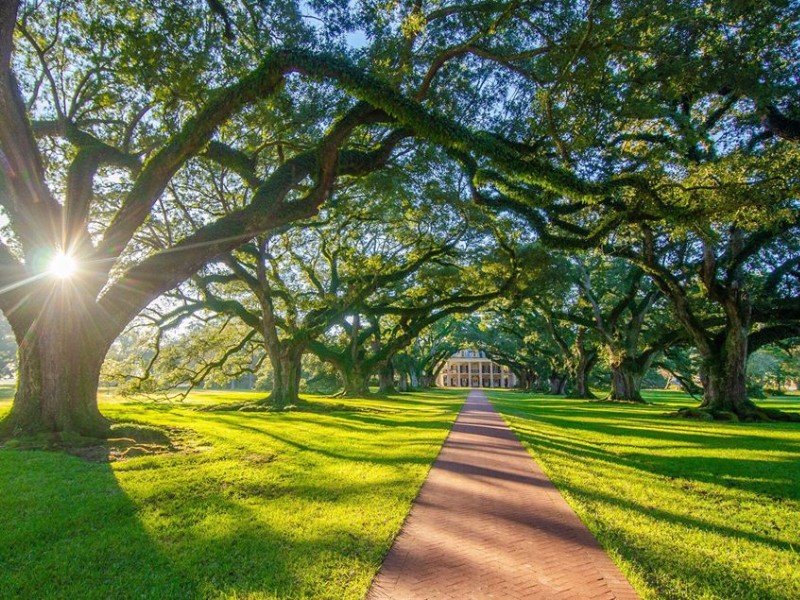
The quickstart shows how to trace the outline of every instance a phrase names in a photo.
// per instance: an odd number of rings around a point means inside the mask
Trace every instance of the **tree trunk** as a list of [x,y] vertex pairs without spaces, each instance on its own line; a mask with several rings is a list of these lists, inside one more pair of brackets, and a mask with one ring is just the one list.
[[592,399],[596,397],[591,391],[589,387],[589,377],[592,369],[597,359],[597,353],[581,351],[579,359],[575,365],[574,372],[574,387],[570,396],[577,399]]
[[572,392],[571,397],[578,399],[592,399],[597,397],[591,392],[589,386],[589,377],[591,369],[591,365],[582,361],[577,367],[574,379],[575,381],[575,386]]
[[382,365],[379,370],[379,392],[389,394],[394,393],[397,391],[394,385],[394,369],[391,361],[388,361]]
[[401,371],[399,378],[399,383],[398,388],[400,392],[407,392],[409,388],[409,380],[407,371],[403,370],[405,371]]
[[706,347],[702,371],[704,387],[704,394],[700,409],[709,413],[716,419],[765,420],[800,420],[796,415],[776,410],[759,408],[748,398],[746,382],[746,370],[751,307],[746,295],[737,289],[731,291],[722,303],[726,313],[727,321],[725,331],[717,337],[714,343]]
[[411,380],[410,385],[411,383],[411,388],[416,389],[420,387],[420,377],[419,372],[415,369],[413,369],[410,374]]
[[708,411],[718,418],[723,413],[732,413],[743,419],[754,418],[758,410],[754,403],[748,399],[746,384],[747,341],[746,331],[739,327],[727,327],[724,339],[715,356],[706,358],[704,395],[700,408]]
[[641,378],[635,372],[618,367],[612,367],[611,391],[607,399],[618,401],[643,402],[640,391]]
[[590,399],[596,397],[590,392],[588,380],[591,370],[596,362],[598,357],[597,351],[586,342],[587,331],[585,327],[580,327],[575,340],[572,346],[572,359],[567,363],[571,366],[569,375],[574,379],[574,386],[570,393],[570,397],[580,399]]
[[435,387],[436,377],[433,372],[429,371],[424,371],[421,376],[418,377],[419,385],[420,389],[429,389]]
[[644,402],[641,393],[641,384],[644,374],[643,370],[638,367],[632,360],[626,358],[616,364],[611,365],[612,374],[611,381],[611,391],[607,399],[615,401]]
[[565,391],[566,387],[568,381],[566,376],[556,373],[551,373],[549,380],[550,382],[550,388],[549,393],[553,395],[563,395]]
[[611,391],[607,399],[614,401],[637,402],[644,402],[641,393],[641,385],[645,375],[650,368],[658,352],[650,350],[637,355],[634,349],[629,348],[625,351],[616,355],[612,350],[611,373]]
[[339,395],[343,397],[362,397],[369,396],[369,391],[368,384],[369,374],[359,367],[348,366],[339,368],[343,383],[343,390]]
[[[699,409],[682,409],[675,414],[696,418],[700,412],[718,419],[760,420],[764,419],[787,420],[800,420],[800,416],[772,409],[759,408],[747,397],[746,380],[746,367],[748,351],[748,337],[751,327],[752,307],[746,290],[743,269],[740,263],[725,274],[724,283],[717,277],[716,255],[711,245],[705,245],[703,262],[700,274],[706,289],[707,299],[720,305],[724,311],[726,319],[724,330],[717,334],[703,327],[689,309],[686,292],[682,290],[674,291],[660,276],[655,279],[667,296],[671,298],[676,315],[694,340],[696,348],[703,358],[700,373],[704,394]],[[731,235],[727,250],[728,256],[735,256],[742,250],[744,233],[740,230],[734,230]]]
[[528,375],[528,380],[527,385],[525,389],[529,392],[535,392],[541,381],[541,377],[537,371],[531,369],[527,371]]
[[[277,408],[281,408],[299,403],[299,385],[301,376],[302,354],[302,349],[290,347],[285,347],[276,352],[273,362],[273,387],[269,399],[270,403]],[[271,358],[274,353],[270,352]]]
[[[17,389],[11,411],[0,427],[5,435],[31,435],[41,433],[68,434],[99,438],[108,437],[110,422],[99,413],[97,398],[100,369],[113,337],[104,327],[103,320],[95,318],[88,310],[80,314],[80,307],[89,305],[91,301],[76,294],[65,297],[56,288],[49,306],[41,310],[31,326],[22,332],[15,327],[19,346]],[[10,324],[15,325],[16,320],[12,314]]]
[[529,370],[524,369],[520,369],[518,374],[517,387],[523,391],[527,391],[531,389],[532,385],[532,376]]
[[[707,365],[705,362],[700,364],[699,375],[700,383],[702,390],[705,396],[705,390],[709,389],[709,370]],[[710,357],[704,357],[704,359],[710,361]]]

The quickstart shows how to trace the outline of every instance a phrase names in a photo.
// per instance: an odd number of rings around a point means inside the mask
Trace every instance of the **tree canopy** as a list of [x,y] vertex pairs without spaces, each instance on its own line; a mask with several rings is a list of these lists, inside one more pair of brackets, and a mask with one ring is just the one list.
[[[208,277],[246,279],[266,270],[265,244],[276,236],[303,237],[330,200],[343,213],[357,213],[365,192],[382,197],[375,214],[389,215],[395,191],[431,204],[472,202],[495,213],[512,212],[508,222],[522,238],[570,253],[596,249],[633,263],[659,291],[701,355],[709,413],[757,417],[743,384],[748,350],[797,336],[798,139],[797,31],[800,8],[795,2],[501,2],[254,2],[249,0],[179,3],[150,0],[103,0],[98,3],[11,0],[0,5],[0,203],[4,220],[0,250],[0,306],[19,344],[18,393],[3,429],[13,432],[74,432],[102,437],[109,426],[97,409],[96,392],[101,365],[113,341],[148,304],[194,277],[206,303],[214,300]],[[447,309],[404,288],[402,304],[377,300],[338,324],[357,341],[353,326],[363,317],[386,333],[427,306],[443,317]],[[72,277],[55,278],[50,264],[65,253],[78,269]],[[434,322],[422,319],[398,338],[407,344]],[[595,302],[593,319],[602,334],[604,308]],[[283,263],[272,267],[284,281],[293,268]],[[426,176],[403,181],[401,170]],[[435,268],[435,260],[419,266],[423,274]],[[541,318],[553,307],[533,308]]]

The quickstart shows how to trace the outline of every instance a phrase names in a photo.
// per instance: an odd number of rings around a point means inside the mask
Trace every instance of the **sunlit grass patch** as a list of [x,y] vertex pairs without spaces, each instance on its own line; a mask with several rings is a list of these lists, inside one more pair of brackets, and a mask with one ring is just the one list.
[[[680,392],[645,392],[649,405],[614,405],[527,395],[493,393],[494,403],[564,495],[620,565],[645,598],[792,599],[800,595],[800,425],[775,423],[750,424],[688,421],[663,417],[664,413],[696,403]],[[800,398],[791,396],[766,401],[766,405],[784,410],[800,410]]]
[[201,392],[178,406],[115,399],[101,405],[101,411],[112,419],[194,431],[204,452],[146,456],[109,464],[94,464],[60,453],[0,450],[0,595],[30,598],[359,598],[364,595],[454,419],[463,397],[444,394],[413,394],[381,399],[349,400],[308,397],[309,403],[335,404],[334,409],[317,412],[245,413],[195,412],[194,407],[211,402],[242,400],[243,393]]
[[2,416],[10,407],[11,402],[13,399],[16,390],[16,386],[14,383],[4,382],[0,384],[0,416]]

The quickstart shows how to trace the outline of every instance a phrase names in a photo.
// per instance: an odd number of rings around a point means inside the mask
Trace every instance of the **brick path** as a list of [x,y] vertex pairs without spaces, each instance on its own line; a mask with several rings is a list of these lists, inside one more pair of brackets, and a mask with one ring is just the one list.
[[409,516],[377,575],[367,596],[368,600],[465,599],[639,599],[638,595],[486,399],[482,391],[472,391],[423,486]]

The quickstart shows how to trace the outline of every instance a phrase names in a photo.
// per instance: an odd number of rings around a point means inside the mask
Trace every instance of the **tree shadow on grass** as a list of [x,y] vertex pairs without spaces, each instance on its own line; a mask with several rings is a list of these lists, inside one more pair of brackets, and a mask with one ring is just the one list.
[[[548,410],[546,415],[538,414],[534,416],[536,420],[561,428],[574,429],[614,436],[621,438],[634,437],[663,441],[678,442],[718,449],[762,446],[766,450],[796,452],[800,450],[800,444],[796,441],[788,440],[763,434],[763,430],[757,431],[757,435],[750,435],[746,427],[739,424],[729,424],[725,427],[732,429],[711,428],[705,423],[686,424],[680,421],[662,421],[658,419],[623,415],[616,419],[610,417],[599,420],[587,420],[574,412]],[[800,432],[800,427],[795,425],[794,429]]]
[[0,450],[0,547],[0,595],[9,598],[196,598],[196,589],[193,582],[173,567],[171,560],[156,545],[139,520],[136,506],[120,488],[109,464],[88,463],[77,458],[54,452]]
[[[288,480],[271,478],[269,460],[240,480],[236,459],[222,455],[216,468],[183,481],[177,474],[191,469],[197,456],[181,456],[178,461],[153,456],[117,464],[127,472],[115,473],[109,464],[92,464],[60,453],[0,451],[0,597],[16,598],[151,598],[155,599],[262,596],[288,598],[362,598],[391,541],[391,534],[401,524],[362,522],[358,507],[370,502],[409,503],[414,496],[406,477],[385,475],[378,481]],[[339,515],[340,522],[328,522],[328,509]],[[160,464],[152,469],[139,470],[137,463]],[[357,457],[343,457],[355,463]]]
[[[162,476],[158,491],[143,500],[144,508],[181,522],[180,535],[163,541],[184,571],[205,573],[200,597],[219,594],[246,598],[249,594],[291,598],[362,598],[415,494],[409,483],[408,463],[417,461],[417,456],[381,457],[383,440],[369,440],[368,448],[339,451],[326,446],[323,438],[319,444],[293,439],[291,434],[277,434],[280,423],[264,421],[260,415],[207,415],[202,418],[226,423],[228,437],[267,453],[277,449],[278,457],[244,473],[240,467],[242,457],[231,451],[220,456],[220,463],[193,480],[190,498],[178,474],[187,468],[174,464],[176,477]],[[396,464],[397,469],[375,471],[369,464]],[[302,450],[281,457],[283,444]],[[320,473],[316,476],[294,477],[295,472]],[[237,432],[248,432],[249,440]],[[382,507],[377,515],[372,507]]]
[[[717,562],[709,559],[706,555],[679,552],[665,553],[652,546],[646,545],[616,529],[607,529],[605,534],[616,540],[613,551],[627,562],[638,566],[637,570],[652,590],[648,597],[657,598],[711,598],[745,600],[797,600],[797,590],[785,590],[777,592],[764,581],[755,581],[752,572],[746,569],[734,567],[721,561]],[[646,565],[656,568],[642,568]],[[764,578],[769,581],[769,574]]]
[[[785,595],[776,595],[775,590],[753,580],[753,573],[746,569],[731,569],[731,565],[720,562],[709,561],[701,552],[696,555],[670,552],[665,547],[659,552],[650,545],[644,544],[613,523],[604,522],[606,544],[630,563],[652,565],[645,573],[646,580],[666,597],[674,597],[666,591],[671,588],[684,591],[675,597],[684,597],[685,590],[691,590],[692,597],[719,597],[763,599],[772,598],[787,600],[796,598],[796,591],[787,590]],[[587,487],[565,483],[559,486],[562,491],[584,501],[621,507],[635,513],[646,514],[659,522],[670,523],[689,530],[699,530],[730,539],[734,544],[740,539],[771,547],[777,550],[795,552],[793,544],[787,541],[779,541],[768,535],[761,535],[684,516],[628,500],[616,495],[609,495]],[[616,543],[609,544],[608,538],[617,539]],[[740,588],[734,592],[731,588]]]
[[[762,535],[732,527],[715,525],[702,520],[679,515],[634,502],[620,495],[609,495],[587,487],[563,482],[559,487],[564,491],[579,496],[630,509],[637,512],[654,516],[661,520],[680,524],[687,527],[715,531],[726,536],[746,538],[756,542],[773,546],[780,549],[790,549],[791,544],[778,540],[772,536]],[[550,452],[558,453],[566,457],[584,456],[607,463],[609,468],[622,466],[655,472],[649,469],[643,469],[642,463],[635,459],[623,458],[600,451],[588,451],[567,442],[556,442],[528,434],[523,436],[524,440],[534,446],[545,448]],[[687,482],[682,486],[678,482],[677,486],[692,488],[691,483]],[[718,480],[708,480],[709,483],[722,483]],[[721,490],[717,493],[724,497],[725,491]],[[720,502],[725,499],[720,497]],[[662,473],[657,474],[668,476]]]
[[[800,460],[800,446],[795,442],[778,437],[766,436],[749,436],[745,434],[720,434],[698,429],[694,431],[673,431],[659,427],[648,428],[643,426],[629,427],[607,423],[580,423],[567,419],[545,417],[537,415],[534,419],[557,427],[564,431],[581,430],[611,436],[613,451],[601,445],[584,441],[568,441],[536,433],[530,428],[516,428],[517,434],[532,445],[561,450],[566,453],[593,457],[616,464],[620,464],[670,478],[683,478],[740,489],[771,498],[798,499],[797,465]],[[752,458],[740,456],[743,450],[768,453],[784,453],[784,457]],[[708,452],[723,452],[732,456],[738,453],[736,458],[708,456]],[[644,443],[624,443],[632,438],[648,440]],[[679,450],[681,454],[670,454],[669,450]],[[651,450],[667,451],[662,454]]]
[[411,420],[404,418],[394,418],[390,415],[383,415],[359,413],[336,413],[336,416],[340,417],[348,423],[339,423],[344,426],[354,427],[354,423],[358,423],[370,426],[369,428],[362,428],[365,430],[374,429],[374,426],[387,427],[402,427],[425,430],[434,429],[450,429],[454,419],[453,415],[457,412],[457,409],[452,411],[441,412],[426,418]]
[[[338,411],[323,414],[298,412],[288,414],[211,412],[202,414],[205,420],[243,431],[266,436],[303,452],[313,452],[330,458],[380,464],[430,464],[435,453],[430,456],[410,452],[402,453],[397,450],[408,449],[412,446],[439,446],[450,429],[464,398],[443,402],[438,399],[433,403],[413,403],[405,410]],[[375,436],[384,431],[411,430],[420,432],[412,439],[404,439],[402,447],[377,442]],[[338,433],[349,432],[355,445],[349,447],[330,443],[326,431]],[[298,423],[321,430],[313,439],[301,429],[296,437],[290,433]],[[365,451],[364,444],[375,447],[373,451]],[[281,427],[281,419],[286,419],[286,427]],[[437,439],[436,431],[442,432],[441,439]]]
[[[715,423],[692,423],[660,418],[660,407],[627,407],[623,409],[603,409],[599,411],[588,408],[534,400],[510,403],[495,399],[502,413],[525,420],[524,433],[534,434],[537,422],[563,432],[564,442],[571,431],[578,432],[569,442],[573,447],[563,449],[568,452],[595,453],[613,461],[668,477],[678,477],[738,488],[773,498],[797,499],[800,491],[796,482],[796,466],[800,460],[800,439],[790,433],[800,431],[798,424],[784,423],[761,424]],[[547,444],[549,437],[537,436],[536,444]],[[756,456],[747,457],[749,451]]]
[[148,498],[144,509],[160,512],[159,517],[177,523],[167,534],[157,536],[156,541],[173,559],[176,566],[183,572],[192,574],[196,598],[223,597],[331,598],[359,598],[363,595],[389,543],[388,539],[359,527],[360,523],[330,525],[327,518],[330,505],[351,502],[357,505],[364,497],[375,495],[384,496],[405,486],[401,480],[387,480],[376,485],[366,483],[347,485],[337,490],[327,483],[297,485],[263,481],[255,485],[236,482],[226,485],[212,479],[197,485],[189,499],[179,484],[165,483],[158,493]]
[[[329,444],[324,435],[318,436],[318,443],[310,444],[307,437],[302,435],[304,442],[276,432],[275,428],[265,427],[258,427],[258,422],[247,424],[240,422],[240,418],[233,419],[212,413],[206,419],[222,423],[228,427],[263,435],[302,452],[307,452],[321,455],[333,459],[391,465],[396,464],[430,464],[433,458],[410,453],[386,455],[385,451],[379,451],[379,449],[388,447],[396,449],[396,446],[389,446],[373,441],[369,444],[377,449],[374,453],[365,453],[362,448],[354,447],[348,453]],[[357,434],[367,435],[375,433],[375,428],[355,428],[339,422],[333,422],[326,426],[336,430],[348,429]],[[424,437],[419,439],[405,442],[403,447],[407,448],[415,444],[431,446],[434,442]],[[318,427],[320,423],[312,418],[309,422]],[[439,428],[447,428],[449,424],[445,423]],[[425,427],[416,427],[421,430]],[[294,421],[299,421],[295,416]]]

